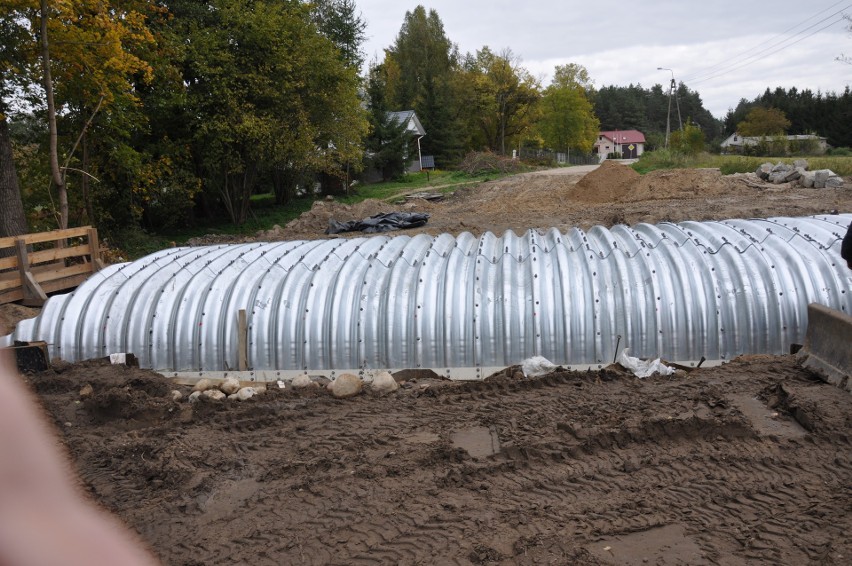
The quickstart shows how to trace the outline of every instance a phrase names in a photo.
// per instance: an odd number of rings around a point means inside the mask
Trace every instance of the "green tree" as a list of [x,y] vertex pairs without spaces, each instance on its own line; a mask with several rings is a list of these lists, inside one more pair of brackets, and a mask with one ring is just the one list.
[[4,3],[3,12],[0,16],[0,237],[20,235],[27,232],[27,224],[22,201],[18,176],[14,161],[12,143],[7,118],[11,108],[11,102],[18,91],[27,85],[21,83],[20,79],[25,73],[25,68],[30,62],[23,48],[28,38],[27,30],[16,16],[16,9],[22,7]]
[[498,55],[493,53],[487,46],[472,56],[467,56],[464,67],[472,93],[471,106],[468,111],[478,127],[483,145],[490,150],[506,154],[507,141],[511,146],[523,134],[529,131],[537,121],[541,94],[538,82],[526,69],[520,66],[517,58],[508,49]]
[[691,119],[687,119],[682,130],[677,130],[672,132],[670,146],[673,151],[687,155],[696,155],[703,151],[705,146],[705,139],[702,130],[693,123]]
[[354,0],[312,0],[312,15],[318,30],[337,47],[346,65],[358,71],[364,62],[362,48],[365,37],[366,23],[358,12]]
[[423,6],[418,6],[412,11],[406,12],[403,23],[393,45],[387,49],[383,65],[387,78],[386,82],[388,106],[394,110],[414,109],[427,133],[422,143],[424,153],[435,155],[437,166],[447,166],[461,156],[458,122],[465,109],[458,103],[455,83],[458,66],[458,56],[457,49],[446,36],[442,21],[435,10],[426,11]]
[[192,3],[185,3],[179,18],[187,45],[183,80],[187,85],[187,103],[192,112],[193,151],[206,191],[217,196],[233,222],[242,224],[247,218],[251,197],[261,176],[274,172],[283,183],[289,183],[310,171],[340,178],[342,184],[361,161],[361,140],[367,129],[367,123],[357,95],[358,79],[355,69],[346,65],[332,42],[319,33],[311,18],[310,7],[299,2],[283,2],[271,0],[212,0],[210,10],[196,10]]
[[382,65],[373,65],[369,70],[367,81],[367,101],[371,129],[366,141],[366,160],[371,167],[381,172],[383,180],[390,180],[401,176],[405,169],[405,153],[408,136],[406,132],[406,124],[394,119],[391,114],[385,97],[387,92],[386,77]]
[[553,82],[545,90],[542,99],[541,117],[538,126],[545,144],[553,149],[560,150],[572,148],[584,153],[590,153],[599,132],[600,122],[594,114],[593,106],[586,93],[592,86],[586,69],[578,65],[556,66]]
[[[136,103],[133,82],[148,77],[150,68],[132,52],[135,47],[151,41],[143,15],[139,10],[149,10],[149,4],[140,0],[126,0],[120,3],[94,0],[66,0],[59,2],[11,0],[3,3],[3,25],[14,29],[4,29],[3,42],[16,56],[3,61],[21,61],[13,75],[18,92],[33,93],[28,98],[28,103],[40,110],[45,108],[49,132],[48,140],[50,148],[42,157],[50,164],[51,180],[58,194],[58,225],[65,228],[69,221],[69,194],[67,190],[69,171],[80,171],[78,162],[79,150],[85,151],[84,134],[91,125],[98,110],[110,111],[121,106],[130,107]],[[84,188],[89,178],[87,171],[82,171]]]
[[786,131],[790,126],[790,122],[782,111],[776,108],[755,107],[750,110],[744,120],[737,124],[737,131],[740,135],[745,137],[764,136],[773,136],[784,135]]

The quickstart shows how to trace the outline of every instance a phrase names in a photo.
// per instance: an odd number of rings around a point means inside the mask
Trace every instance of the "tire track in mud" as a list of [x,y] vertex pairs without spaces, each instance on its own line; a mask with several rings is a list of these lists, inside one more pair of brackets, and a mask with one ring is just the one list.
[[[848,427],[852,406],[848,394],[814,382],[786,357],[734,362],[681,377],[640,380],[610,372],[561,373],[534,380],[415,386],[386,397],[363,396],[341,402],[318,392],[271,391],[244,404],[201,404],[188,416],[126,430],[82,423],[63,432],[84,484],[103,505],[124,517],[167,564],[299,564],[530,563],[548,560],[589,564],[606,562],[584,550],[638,533],[653,537],[672,531],[699,550],[698,561],[730,563],[730,556],[746,557],[758,564],[797,563],[842,563],[852,550],[847,540],[852,466]],[[766,411],[779,434],[767,434],[751,414],[740,410],[737,399],[757,398],[764,404],[781,383],[787,395],[782,406]],[[475,457],[455,441],[459,430],[495,434],[500,446],[488,455]],[[797,414],[813,427],[802,436],[784,436]],[[64,412],[62,392],[45,403]]]

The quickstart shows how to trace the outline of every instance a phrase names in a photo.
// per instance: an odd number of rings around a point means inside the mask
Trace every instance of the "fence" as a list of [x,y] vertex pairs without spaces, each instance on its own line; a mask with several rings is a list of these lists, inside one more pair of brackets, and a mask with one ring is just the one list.
[[521,148],[519,156],[523,159],[547,159],[561,165],[565,164],[578,165],[590,165],[600,163],[599,156],[592,154],[578,154],[552,151],[543,149]]
[[[19,301],[28,306],[41,306],[47,298],[48,293],[75,288],[92,274],[103,267],[99,254],[99,243],[96,229],[87,226],[78,228],[0,238],[0,304]],[[68,246],[68,239],[78,240],[73,242]]]

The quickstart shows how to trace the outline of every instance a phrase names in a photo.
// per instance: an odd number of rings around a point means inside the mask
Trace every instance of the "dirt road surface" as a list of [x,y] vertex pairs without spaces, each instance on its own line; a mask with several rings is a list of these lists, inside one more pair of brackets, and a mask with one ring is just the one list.
[[[817,380],[790,357],[738,358],[722,367],[642,380],[614,369],[585,373],[558,372],[539,379],[498,378],[473,384],[410,379],[395,394],[335,400],[322,389],[271,389],[245,402],[189,402],[171,400],[172,383],[150,372],[92,362],[66,366],[27,378],[57,429],[83,485],[95,500],[127,522],[167,565],[236,564],[688,564],[852,564],[852,453],[849,436],[852,395]],[[751,186],[748,176],[723,177],[713,170],[659,172],[640,177],[625,166],[609,163],[583,176],[578,168],[517,176],[458,191],[444,202],[395,204],[368,202],[353,206],[322,202],[289,226],[260,235],[259,239],[321,238],[329,217],[348,221],[399,208],[431,212],[427,233],[567,228],[628,223],[852,212],[852,191]],[[0,322],[8,327],[32,310],[0,306]],[[92,396],[79,395],[85,384],[92,385]]]
[[[246,402],[171,402],[169,382],[143,371],[89,363],[29,377],[68,449],[84,485],[96,500],[127,522],[166,564],[758,564],[848,564],[852,555],[850,507],[852,464],[849,435],[852,395],[816,380],[790,357],[752,357],[687,374],[641,380],[622,372],[557,373],[530,380],[500,378],[475,384],[409,380],[394,394],[337,400],[320,390],[272,389]],[[87,382],[95,394],[81,401],[78,391]]]

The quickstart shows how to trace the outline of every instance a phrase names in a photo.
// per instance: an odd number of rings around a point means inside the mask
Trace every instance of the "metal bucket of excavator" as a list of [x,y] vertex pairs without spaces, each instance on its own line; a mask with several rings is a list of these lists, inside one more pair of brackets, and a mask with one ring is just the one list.
[[804,345],[797,355],[801,365],[815,372],[828,382],[846,390],[852,392],[852,317],[851,315],[811,302],[808,306],[808,323]]

